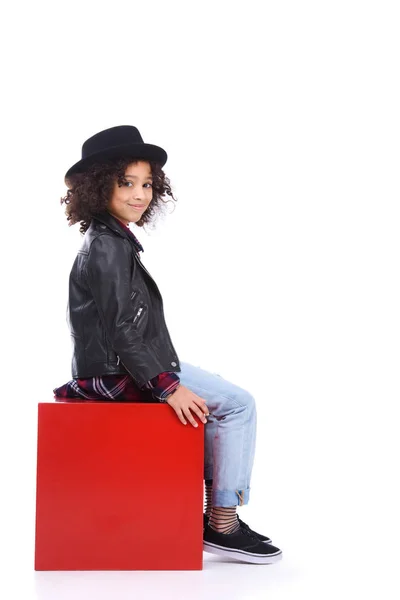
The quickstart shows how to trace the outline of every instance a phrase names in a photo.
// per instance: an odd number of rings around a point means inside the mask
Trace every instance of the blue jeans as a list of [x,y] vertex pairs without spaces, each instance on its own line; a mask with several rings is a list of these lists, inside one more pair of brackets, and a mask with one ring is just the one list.
[[[226,507],[247,504],[249,500],[250,482],[254,459],[256,436],[257,418],[255,400],[249,392],[226,380],[216,373],[212,373],[185,362],[180,361],[181,371],[176,374],[180,377],[180,383],[205,400],[210,413],[204,428],[204,479],[213,479],[212,496],[212,506]],[[198,420],[198,416],[193,413],[194,419]],[[188,420],[188,426],[192,426]]]

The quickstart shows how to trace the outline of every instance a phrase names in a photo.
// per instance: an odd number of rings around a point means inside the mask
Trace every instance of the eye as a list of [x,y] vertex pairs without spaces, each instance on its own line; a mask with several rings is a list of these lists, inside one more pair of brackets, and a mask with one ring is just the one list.
[[[124,182],[123,180],[123,185],[127,186],[129,184],[133,185],[133,182],[126,180]],[[152,183],[147,183],[144,185],[150,185],[148,186],[152,187]]]

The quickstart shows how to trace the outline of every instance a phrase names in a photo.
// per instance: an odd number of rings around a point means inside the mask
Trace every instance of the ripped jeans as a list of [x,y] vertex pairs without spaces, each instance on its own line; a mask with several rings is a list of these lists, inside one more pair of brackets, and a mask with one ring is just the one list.
[[[180,361],[181,371],[177,373],[183,385],[205,400],[210,413],[204,428],[204,480],[213,479],[212,494],[212,506],[226,507],[247,504],[249,500],[250,482],[254,459],[256,438],[257,418],[255,401],[252,395],[244,389],[226,380],[216,373],[212,373],[185,362]],[[197,414],[193,417],[198,420]]]

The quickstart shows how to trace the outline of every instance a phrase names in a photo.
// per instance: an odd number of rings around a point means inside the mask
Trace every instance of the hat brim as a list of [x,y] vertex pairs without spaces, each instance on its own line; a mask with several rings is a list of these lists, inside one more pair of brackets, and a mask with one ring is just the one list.
[[101,162],[102,159],[114,158],[128,156],[135,158],[158,162],[162,168],[164,166],[167,160],[167,154],[165,150],[158,146],[152,144],[142,143],[131,143],[107,148],[107,149],[92,154],[88,157],[82,159],[69,168],[64,177],[64,181],[72,174],[85,171],[87,167],[96,162]]

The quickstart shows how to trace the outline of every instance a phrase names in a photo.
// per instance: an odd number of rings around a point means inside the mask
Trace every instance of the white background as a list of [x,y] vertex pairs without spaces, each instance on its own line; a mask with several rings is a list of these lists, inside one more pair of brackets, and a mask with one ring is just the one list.
[[[398,462],[399,344],[399,29],[398,2],[384,1],[170,2],[56,3],[19,3],[2,11],[2,102],[1,121],[2,363],[0,584],[4,598],[39,599],[212,598],[398,598],[399,530]],[[153,231],[130,226],[144,246],[143,262],[158,284],[163,296],[168,327],[180,359],[214,371],[252,392],[258,405],[258,436],[250,502],[237,513],[256,530],[270,536],[284,553],[282,562],[268,566],[233,563],[205,554],[203,572],[35,572],[33,567],[35,503],[37,402],[52,400],[52,389],[70,380],[71,345],[66,320],[68,274],[82,241],[77,225],[69,229],[60,197],[65,195],[64,174],[80,157],[82,142],[101,129],[123,124],[137,125],[145,141],[162,146],[169,153],[165,169],[179,202]]]

